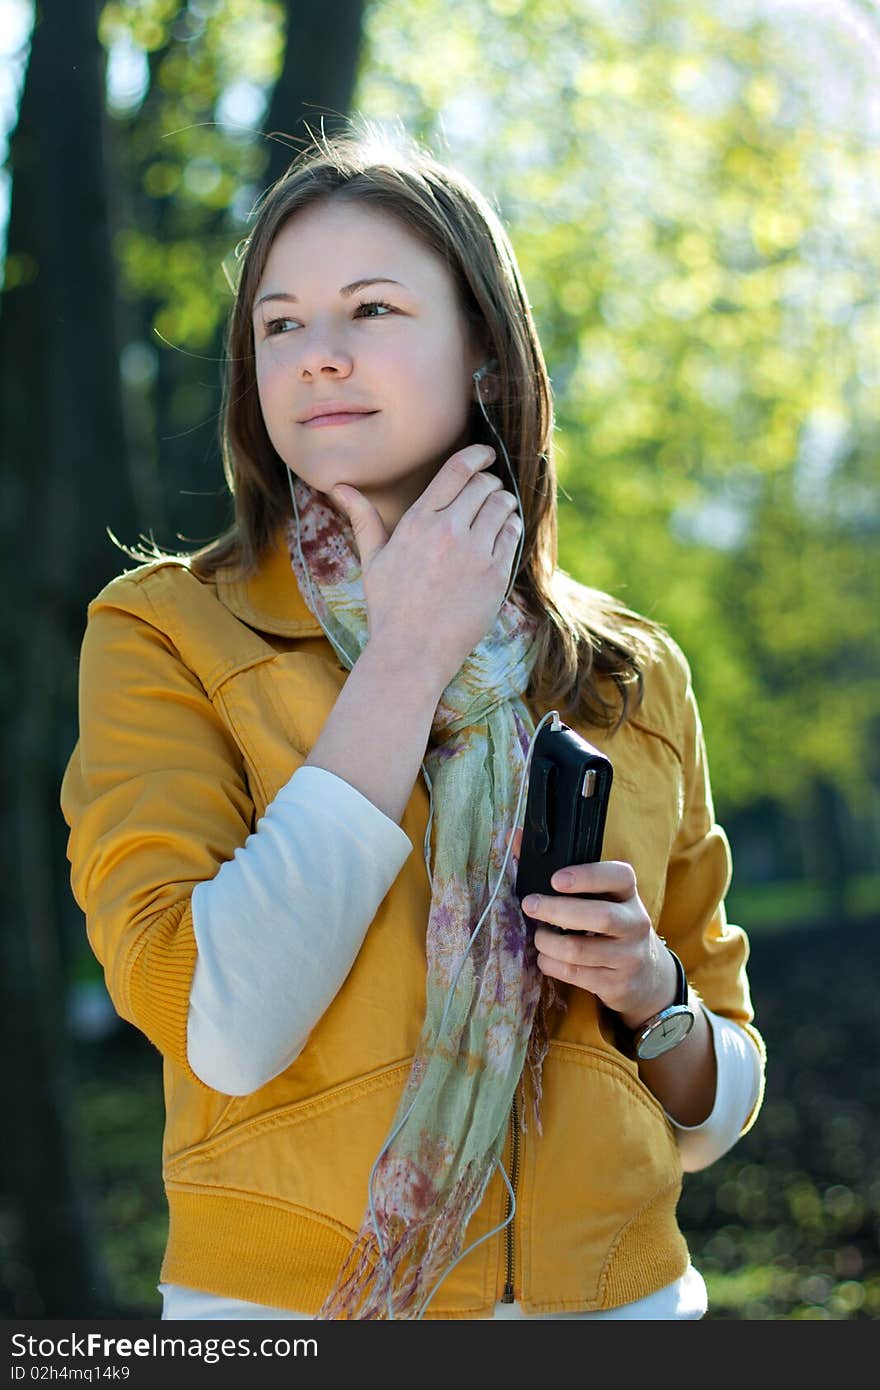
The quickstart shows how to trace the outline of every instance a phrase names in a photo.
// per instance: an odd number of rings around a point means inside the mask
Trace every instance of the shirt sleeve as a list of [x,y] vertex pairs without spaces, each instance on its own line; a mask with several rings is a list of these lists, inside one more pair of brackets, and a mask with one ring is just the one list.
[[299,768],[269,806],[254,832],[210,881],[198,884],[193,893],[193,917],[198,953],[191,996],[188,1029],[189,1059],[194,1070],[209,1086],[228,1094],[247,1095],[291,1065],[347,976],[373,918],[413,847],[402,828],[341,777],[318,767]]
[[712,1113],[698,1126],[685,1126],[668,1116],[676,1134],[683,1171],[694,1172],[708,1167],[732,1148],[740,1136],[757,1103],[762,1085],[762,1057],[753,1039],[741,1026],[715,1014],[703,1006],[712,1031],[716,1060],[716,1092]]

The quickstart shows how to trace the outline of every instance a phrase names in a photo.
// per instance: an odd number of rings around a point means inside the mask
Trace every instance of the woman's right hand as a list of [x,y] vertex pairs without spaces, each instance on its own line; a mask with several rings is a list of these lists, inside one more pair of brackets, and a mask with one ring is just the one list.
[[505,490],[499,478],[484,471],[496,456],[493,448],[483,444],[467,446],[449,457],[423,492],[403,515],[390,537],[378,512],[363,494],[348,484],[330,494],[334,502],[350,517],[361,563],[370,642],[389,642],[394,650],[403,644],[422,669],[432,670],[444,688],[494,623],[508,586],[522,527],[514,494]]

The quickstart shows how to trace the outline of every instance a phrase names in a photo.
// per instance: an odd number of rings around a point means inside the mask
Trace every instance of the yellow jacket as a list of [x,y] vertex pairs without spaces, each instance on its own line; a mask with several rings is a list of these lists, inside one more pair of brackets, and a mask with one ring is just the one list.
[[[281,531],[258,576],[246,583],[230,574],[204,585],[179,561],[156,561],[116,577],[90,604],[80,664],[80,729],[61,786],[72,886],[116,1010],[151,1040],[163,1056],[166,1111],[162,1170],[169,1207],[169,1233],[161,1280],[282,1308],[317,1311],[366,1212],[369,1170],[388,1133],[425,1016],[425,932],[431,895],[422,852],[428,813],[426,784],[417,780],[401,823],[414,848],[372,923],[350,974],[293,1064],[250,1095],[231,1097],[207,1087],[187,1062],[187,1013],[196,953],[190,894],[241,846],[315,742],[347,675],[298,591]],[[569,1008],[556,1019],[544,1070],[543,1137],[512,1124],[505,1166],[516,1168],[517,1212],[511,1233],[483,1242],[453,1269],[426,1311],[429,1318],[488,1317],[509,1279],[527,1314],[608,1308],[643,1297],[683,1275],[689,1255],[675,1218],[682,1174],[674,1133],[608,1012],[588,992],[564,987]],[[728,840],[714,821],[702,734],[685,658],[672,640],[647,672],[643,707],[616,735],[580,727],[614,762],[614,781],[603,854],[633,864],[642,900],[660,932],[680,956],[694,988],[713,1011],[748,1027],[760,1050],[746,979],[747,938],[726,922],[723,905],[731,870]],[[507,1192],[497,1174],[466,1232],[469,1244],[504,1220]]]

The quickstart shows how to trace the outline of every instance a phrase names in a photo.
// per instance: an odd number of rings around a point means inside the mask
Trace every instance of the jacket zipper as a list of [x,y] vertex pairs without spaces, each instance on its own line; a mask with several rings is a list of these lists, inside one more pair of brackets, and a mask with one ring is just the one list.
[[[506,1281],[501,1302],[512,1304],[515,1300],[514,1282],[515,1262],[515,1218],[510,1220],[513,1204],[513,1200],[508,1193],[506,1215],[510,1223],[506,1226]],[[511,1111],[512,1139],[510,1180],[514,1198],[516,1194],[520,1160],[520,1130],[516,1098],[514,1094]]]

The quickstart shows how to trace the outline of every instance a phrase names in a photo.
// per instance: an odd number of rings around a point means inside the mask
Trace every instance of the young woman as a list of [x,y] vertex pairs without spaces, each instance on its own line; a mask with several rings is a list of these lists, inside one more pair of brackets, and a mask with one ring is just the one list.
[[[229,328],[223,442],[235,524],[216,542],[191,556],[144,555],[91,602],[81,656],[80,733],[61,787],[73,888],[115,1007],[163,1053],[166,1106],[163,1171],[171,1221],[160,1286],[164,1318],[701,1318],[707,1294],[675,1219],[683,1172],[710,1165],[755,1121],[763,1090],[764,1046],[752,1023],[745,934],[724,917],[731,851],[714,817],[700,718],[685,656],[665,631],[557,567],[551,388],[521,276],[501,219],[471,182],[416,147],[376,150],[370,130],[316,142],[264,196],[241,258]],[[532,737],[552,711],[612,759],[614,776],[601,863],[572,864],[551,895],[521,904],[513,890]]]

